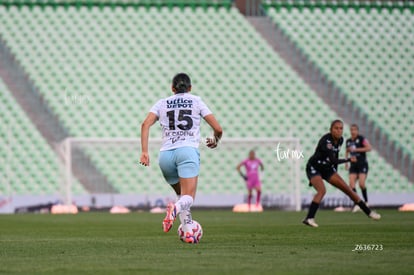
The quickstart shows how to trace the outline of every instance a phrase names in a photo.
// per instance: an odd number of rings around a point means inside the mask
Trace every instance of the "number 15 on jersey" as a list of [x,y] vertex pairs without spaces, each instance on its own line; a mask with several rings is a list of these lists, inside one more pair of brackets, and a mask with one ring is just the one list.
[[177,127],[181,130],[190,130],[193,126],[193,121],[191,117],[192,113],[192,110],[177,110],[178,111],[178,117],[176,122],[175,115],[175,110],[171,110],[166,113],[167,116],[169,121],[169,130],[176,130],[176,126]]

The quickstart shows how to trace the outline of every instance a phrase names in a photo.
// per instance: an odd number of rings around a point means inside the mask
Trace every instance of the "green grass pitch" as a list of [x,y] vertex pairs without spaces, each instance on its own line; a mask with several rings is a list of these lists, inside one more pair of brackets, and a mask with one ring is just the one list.
[[[38,214],[0,215],[0,274],[234,274],[414,274],[414,213],[400,213],[395,210],[381,210],[382,220],[378,222],[370,220],[361,213],[336,213],[332,211],[319,211],[317,217],[320,228],[310,228],[300,223],[306,213],[275,211],[239,214],[221,210],[193,210],[193,217],[202,224],[204,231],[203,239],[196,245],[182,243],[177,236],[178,220],[170,233],[162,233],[161,224],[164,214],[134,213],[122,215],[113,215],[105,213],[84,213],[76,215],[63,215],[55,216]],[[364,251],[352,251],[358,245],[375,245],[378,250]]]

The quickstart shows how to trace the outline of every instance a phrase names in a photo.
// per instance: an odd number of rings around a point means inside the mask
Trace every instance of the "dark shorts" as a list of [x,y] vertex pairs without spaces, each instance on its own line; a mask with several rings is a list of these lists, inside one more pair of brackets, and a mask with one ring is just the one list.
[[310,182],[311,178],[312,178],[315,176],[321,176],[324,180],[329,181],[330,177],[337,172],[335,168],[333,167],[327,166],[329,167],[313,167],[309,162],[306,166],[306,174],[309,181],[309,186],[312,186]]
[[349,174],[368,174],[369,167],[367,162],[363,162],[361,163],[351,163],[349,171]]

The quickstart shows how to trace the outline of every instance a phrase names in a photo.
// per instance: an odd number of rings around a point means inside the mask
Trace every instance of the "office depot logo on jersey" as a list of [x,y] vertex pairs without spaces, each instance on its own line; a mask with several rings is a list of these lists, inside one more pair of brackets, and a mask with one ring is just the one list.
[[190,99],[176,98],[178,99],[171,100],[167,100],[167,107],[168,109],[175,108],[192,108],[193,104],[193,101]]

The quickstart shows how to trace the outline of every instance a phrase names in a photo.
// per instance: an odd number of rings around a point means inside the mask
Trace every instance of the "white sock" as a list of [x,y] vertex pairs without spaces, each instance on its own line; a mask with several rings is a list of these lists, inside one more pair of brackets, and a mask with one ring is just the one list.
[[192,216],[190,210],[183,210],[179,213],[179,217],[184,231],[188,231],[188,230],[187,226],[192,224]]
[[193,199],[191,196],[187,195],[182,195],[179,200],[175,203],[177,214],[181,213],[181,211],[185,210],[189,210],[191,207],[193,203]]

